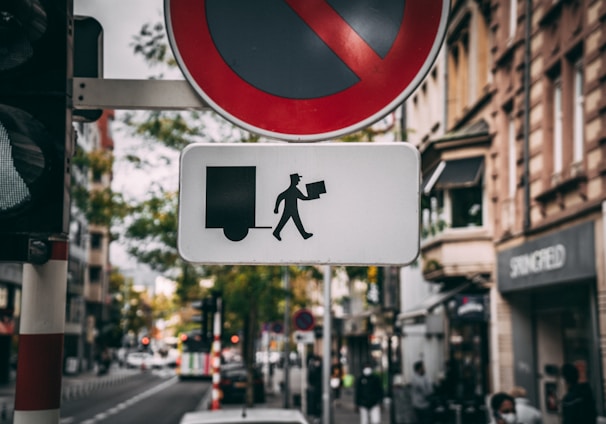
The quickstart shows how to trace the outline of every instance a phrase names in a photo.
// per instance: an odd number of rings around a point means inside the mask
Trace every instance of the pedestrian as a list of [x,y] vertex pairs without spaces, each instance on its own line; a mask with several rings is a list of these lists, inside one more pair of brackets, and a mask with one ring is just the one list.
[[104,346],[98,358],[98,375],[104,375],[108,373],[111,365],[111,355],[108,348]]
[[308,415],[320,417],[322,413],[322,358],[317,355],[311,355],[308,361],[308,377],[307,375],[308,383],[307,395],[308,409]]
[[426,375],[425,369],[423,361],[416,361],[413,366],[414,371],[411,382],[412,396],[412,405],[414,409],[417,421],[420,424],[428,424],[432,423],[432,415],[430,397],[433,393],[433,387],[429,379]]
[[381,379],[375,374],[373,374],[372,366],[370,362],[365,362],[362,369],[362,373],[356,381],[355,389],[354,402],[360,415],[360,424],[379,424],[381,421],[381,405],[383,398],[383,389]]
[[591,388],[587,382],[579,382],[579,372],[576,366],[567,362],[561,368],[561,374],[566,384],[567,391],[561,403],[562,409],[562,424],[595,424],[597,419],[597,413],[594,399]]
[[492,396],[490,404],[493,416],[490,424],[518,424],[519,422],[517,419],[515,405],[515,398],[504,392],[499,392]]
[[516,386],[508,393],[514,398],[515,404],[515,411],[517,419],[520,424],[542,424],[542,415],[540,411],[532,405],[527,397],[527,391],[522,387]]
[[331,366],[331,370],[330,385],[332,389],[333,393],[333,398],[335,401],[335,405],[337,402],[340,398],[340,393],[342,384],[343,370],[342,364],[340,362],[338,357],[333,357],[333,362]]

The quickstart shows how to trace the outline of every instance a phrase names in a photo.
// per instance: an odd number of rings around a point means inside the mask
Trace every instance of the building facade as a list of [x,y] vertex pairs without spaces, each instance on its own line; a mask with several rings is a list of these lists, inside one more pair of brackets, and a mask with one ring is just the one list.
[[606,4],[601,0],[558,1],[548,0],[525,2],[511,0],[493,3],[493,45],[494,75],[497,88],[493,108],[495,139],[490,153],[493,167],[500,170],[494,177],[495,244],[498,261],[497,284],[492,307],[495,330],[493,346],[500,354],[496,375],[501,387],[520,385],[527,389],[533,402],[543,411],[545,423],[560,423],[557,400],[563,397],[565,388],[558,370],[564,362],[575,363],[581,372],[581,378],[589,383],[597,399],[598,413],[604,415],[604,341],[606,306],[603,301],[606,288],[604,262],[604,174],[606,123],[605,115],[606,65],[604,61]]
[[[422,158],[423,185],[421,258],[418,263],[422,280],[437,287],[414,301],[402,298],[404,309],[399,318],[406,346],[407,328],[427,336],[443,334],[443,343],[430,349],[442,349],[441,356],[417,347],[417,356],[441,358],[456,368],[459,381],[474,375],[465,389],[481,396],[523,385],[531,401],[543,411],[545,423],[560,423],[560,405],[565,389],[559,370],[564,362],[574,363],[594,391],[599,414],[604,415],[604,381],[606,321],[606,224],[605,186],[606,96],[606,2],[591,0],[494,0],[452,1],[451,19],[442,57],[444,72],[439,72],[440,62],[405,104],[410,141],[419,147]],[[442,114],[436,119],[436,102],[442,102]],[[407,269],[402,282],[411,278]]]
[[[99,196],[105,196],[111,184],[112,174],[111,170],[113,145],[111,127],[114,116],[113,111],[104,111],[100,118],[92,123],[77,123],[79,160],[75,160],[72,172],[72,201],[70,223],[70,251],[68,265],[68,280],[65,341],[64,352],[64,371],[69,374],[76,373],[93,368],[96,355],[102,343],[104,325],[108,319],[109,307],[108,291],[111,268],[109,257],[110,231],[107,221],[99,217],[99,211],[90,213],[96,208],[102,207],[102,202],[98,203]],[[76,198],[83,195],[87,199],[83,206]]]
[[421,86],[407,99],[405,107],[406,120],[409,130],[408,141],[417,146],[421,154],[422,181],[421,252],[415,271],[408,269],[402,273],[403,286],[412,281],[431,286],[429,290],[417,290],[417,299],[402,299],[404,307],[398,318],[403,334],[404,380],[409,382],[415,360],[423,360],[433,381],[439,384],[444,375],[457,376],[450,396],[453,400],[483,404],[485,397],[491,390],[490,356],[489,351],[491,330],[487,314],[495,266],[495,254],[493,242],[493,205],[490,201],[493,169],[490,159],[490,150],[493,139],[490,124],[492,117],[491,103],[494,96],[494,88],[490,58],[490,8],[484,1],[453,1],[451,7],[450,24],[440,57]]

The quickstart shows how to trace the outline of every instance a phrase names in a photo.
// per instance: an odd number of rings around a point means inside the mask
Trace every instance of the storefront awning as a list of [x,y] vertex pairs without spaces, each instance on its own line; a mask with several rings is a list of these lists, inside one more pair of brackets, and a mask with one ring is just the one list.
[[454,160],[442,161],[432,170],[428,174],[423,185],[423,193],[428,194],[433,189],[448,189],[455,188],[470,187],[478,185],[482,176],[483,171],[484,157],[479,156],[475,157]]
[[453,297],[457,294],[469,288],[474,283],[470,282],[467,282],[447,291],[437,293],[429,297],[416,307],[410,309],[399,314],[397,318],[399,322],[410,319],[426,316],[435,308]]

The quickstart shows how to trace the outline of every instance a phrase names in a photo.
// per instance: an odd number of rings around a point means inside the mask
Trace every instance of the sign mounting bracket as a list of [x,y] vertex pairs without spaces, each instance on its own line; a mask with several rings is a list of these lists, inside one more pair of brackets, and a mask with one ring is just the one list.
[[155,80],[151,79],[145,80],[120,79],[82,78],[73,78],[73,107],[78,110],[97,109],[132,110],[203,110],[210,109],[208,105],[195,91],[186,80]]

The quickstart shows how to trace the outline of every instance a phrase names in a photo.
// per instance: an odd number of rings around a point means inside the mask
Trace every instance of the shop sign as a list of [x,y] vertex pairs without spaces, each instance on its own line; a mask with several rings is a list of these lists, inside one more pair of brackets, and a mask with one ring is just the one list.
[[458,319],[478,321],[484,321],[486,318],[487,307],[486,309],[486,299],[484,295],[457,295],[453,300],[454,305],[452,305],[452,318]]
[[565,246],[561,244],[550,246],[517,256],[510,258],[510,276],[512,279],[539,273],[563,268],[566,260],[566,250]]
[[535,239],[516,247],[498,253],[497,269],[498,273],[498,287],[501,292],[507,292],[596,278],[594,221],[589,221],[570,228]]

